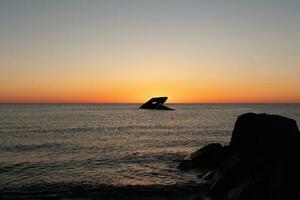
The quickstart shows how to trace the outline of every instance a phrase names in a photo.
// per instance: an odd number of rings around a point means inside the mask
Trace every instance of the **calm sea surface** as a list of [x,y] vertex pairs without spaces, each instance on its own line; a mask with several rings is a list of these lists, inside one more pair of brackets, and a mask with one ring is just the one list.
[[[44,195],[51,197],[71,196],[75,194],[82,196],[101,195],[107,191],[111,193],[115,191],[125,191],[129,188],[144,188],[140,191],[166,191],[170,188],[189,188],[201,184],[196,171],[184,172],[177,170],[178,162],[191,152],[211,142],[220,142],[224,144],[229,142],[234,123],[238,115],[248,112],[266,113],[283,115],[297,120],[298,126],[300,121],[300,104],[271,104],[267,105],[259,104],[202,104],[198,105],[178,104],[170,105],[175,111],[140,110],[136,104],[124,105],[83,104],[73,105],[7,105],[1,104],[0,112],[0,196],[7,197],[13,193],[27,197],[31,195]],[[115,190],[111,188],[119,188]]]

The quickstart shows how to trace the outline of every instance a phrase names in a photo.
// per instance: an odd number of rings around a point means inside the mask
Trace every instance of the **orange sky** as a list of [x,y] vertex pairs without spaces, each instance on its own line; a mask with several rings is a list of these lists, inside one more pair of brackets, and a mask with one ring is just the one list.
[[62,87],[61,85],[40,85],[36,84],[19,86],[10,91],[4,91],[0,97],[2,102],[30,103],[34,102],[39,103],[140,103],[145,101],[152,97],[159,96],[169,96],[168,103],[249,103],[253,102],[264,103],[268,103],[299,102],[299,92],[297,93],[298,86],[290,87],[283,85],[277,85],[276,90],[273,90],[274,85],[267,86],[256,84],[247,84],[231,83],[233,84],[220,83],[215,85],[205,84],[198,85],[194,83],[187,83],[183,81],[175,82],[162,82],[154,84],[148,83],[141,84],[132,82],[130,83],[126,82],[113,85],[102,86],[95,84],[75,84]]
[[167,1],[132,1],[128,3],[121,1],[91,1],[85,3],[79,0],[69,1],[8,1],[0,2],[0,20],[1,26],[0,43],[0,103],[141,103],[155,96],[169,96],[169,103],[281,103],[300,102],[300,42],[299,38],[300,32],[300,4],[295,1],[269,2],[262,2],[258,0],[239,2],[229,0],[225,3],[212,1],[181,1],[177,0]]

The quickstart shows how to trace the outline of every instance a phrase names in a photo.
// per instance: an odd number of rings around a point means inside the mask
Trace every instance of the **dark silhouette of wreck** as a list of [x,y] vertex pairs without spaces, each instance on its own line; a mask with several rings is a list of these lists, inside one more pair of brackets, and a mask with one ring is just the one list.
[[168,107],[164,105],[162,105],[166,102],[167,98],[168,97],[154,97],[156,98],[152,98],[141,106],[140,105],[140,109],[148,109],[165,110],[173,110],[173,109]]

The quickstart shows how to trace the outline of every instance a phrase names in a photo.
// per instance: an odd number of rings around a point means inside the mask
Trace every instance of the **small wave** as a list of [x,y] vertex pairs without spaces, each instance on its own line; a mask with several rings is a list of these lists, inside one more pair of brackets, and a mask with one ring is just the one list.
[[14,145],[4,146],[0,147],[0,151],[13,152],[19,152],[30,151],[34,151],[44,149],[48,149],[46,150],[52,149],[56,149],[62,147],[62,144],[54,143],[45,143],[41,144],[32,144],[28,145],[22,144]]
[[165,126],[159,125],[161,126],[149,125],[127,125],[125,126],[117,126],[89,127],[79,127],[59,128],[44,128],[37,126],[32,126],[16,127],[5,130],[3,133],[20,133],[20,132],[24,133],[24,131],[32,133],[69,133],[84,132],[82,133],[91,132],[101,132],[109,130],[109,131],[116,132],[120,132],[136,130],[152,130],[152,131],[156,129],[163,130],[167,130],[171,131],[175,129],[178,130],[192,130],[194,129],[188,126]]
[[155,199],[159,200],[168,199],[189,199],[193,197],[203,193],[207,189],[207,185],[203,184],[199,185],[192,184],[182,185],[117,185],[101,185],[89,184],[81,183],[83,184],[67,183],[60,183],[56,184],[33,184],[33,185],[16,188],[4,188],[0,189],[0,198],[3,199],[76,199],[80,198],[89,199],[97,199],[116,200],[123,199],[121,200],[138,199]]

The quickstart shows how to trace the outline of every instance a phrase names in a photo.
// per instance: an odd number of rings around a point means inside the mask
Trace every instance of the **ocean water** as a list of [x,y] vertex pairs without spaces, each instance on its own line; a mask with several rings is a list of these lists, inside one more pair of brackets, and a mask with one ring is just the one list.
[[42,105],[15,105],[1,104],[0,112],[0,198],[13,199],[17,198],[26,199],[76,199],[80,198],[89,199],[187,199],[200,192],[203,187],[203,181],[197,177],[197,171],[181,171],[177,169],[178,162],[190,153],[211,142],[229,143],[235,120],[240,114],[249,112],[278,114],[295,119],[299,127],[300,117],[300,104],[174,104],[168,105],[176,111],[140,110],[137,104],[112,104],[64,104]]

